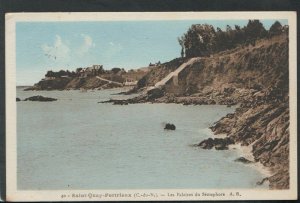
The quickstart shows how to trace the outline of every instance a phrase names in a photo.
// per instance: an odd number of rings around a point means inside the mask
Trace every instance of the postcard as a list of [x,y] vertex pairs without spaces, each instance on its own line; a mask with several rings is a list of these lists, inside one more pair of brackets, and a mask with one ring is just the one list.
[[7,158],[6,179],[7,201],[128,201],[161,200],[297,200],[297,93],[296,12],[179,12],[43,13],[9,13],[5,15],[6,91],[6,152]]

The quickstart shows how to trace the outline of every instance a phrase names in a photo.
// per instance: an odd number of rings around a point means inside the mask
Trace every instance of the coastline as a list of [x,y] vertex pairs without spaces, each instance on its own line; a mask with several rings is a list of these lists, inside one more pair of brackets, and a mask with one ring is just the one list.
[[[241,155],[251,158],[254,162],[250,164],[266,176],[266,177],[256,184],[264,184],[265,180],[269,182],[269,189],[285,189],[289,187],[289,172],[288,174],[289,167],[287,163],[289,160],[289,151],[286,151],[289,147],[287,140],[290,133],[286,130],[289,125],[288,115],[289,111],[288,105],[286,105],[287,97],[280,98],[274,101],[273,97],[265,93],[263,97],[253,98],[251,93],[241,102],[237,102],[238,105],[233,114],[232,112],[221,118],[210,127],[213,136],[201,142],[197,145],[203,148],[202,144],[207,142],[204,146],[205,149],[211,149],[218,146],[218,150],[226,150],[230,147],[240,148]],[[116,105],[132,104],[137,103],[175,103],[185,105],[202,105],[201,98],[196,103],[193,101],[185,103],[186,100],[177,101],[164,96],[156,99],[148,95],[141,95],[135,98],[124,100],[110,100],[102,103],[112,103]],[[216,101],[211,104],[218,104]],[[276,132],[274,135],[274,127]],[[231,106],[226,105],[231,108]]]
[[[234,151],[242,157],[243,157],[252,162],[251,164],[239,163],[248,166],[249,167],[253,168],[258,171],[264,176],[266,176],[261,180],[263,185],[264,184],[269,184],[267,179],[266,181],[263,179],[270,177],[276,173],[272,172],[271,168],[263,165],[261,162],[255,160],[254,154],[253,153],[252,148],[255,143],[253,143],[247,146],[243,146],[240,142],[236,142],[236,143],[228,145],[228,150],[232,150]],[[193,105],[195,106],[202,105],[197,103],[191,102],[188,103],[180,101],[181,102],[173,102],[174,100],[169,101],[159,98],[157,99],[159,100],[141,101],[143,102],[135,100],[137,98],[141,99],[144,96],[140,95],[131,99],[127,99],[128,104],[147,103],[153,104],[154,103],[159,103],[168,104],[172,103],[174,104],[189,105]],[[208,134],[207,138],[212,138],[223,139],[228,138],[228,133],[221,133],[215,134],[213,130],[210,128],[214,125],[210,125],[205,131],[205,134]],[[229,113],[229,115],[235,114],[238,107],[239,108],[241,103],[237,103],[237,105],[231,106],[224,104],[218,104],[221,105],[227,106],[227,108],[233,108],[235,109],[233,113]],[[111,100],[107,102],[109,103],[113,103],[117,105],[122,105],[123,100]],[[216,122],[220,121],[220,120],[225,117],[220,117]],[[198,143],[193,145],[194,146],[199,147]],[[121,104],[117,102],[117,101],[121,101]],[[215,149],[210,149],[213,150],[217,150]],[[257,185],[259,185],[258,182]],[[104,102],[105,103],[108,101]],[[211,104],[214,105],[216,104]],[[231,160],[234,161],[236,160]]]
[[[285,188],[288,183],[286,180],[286,173],[281,171],[287,167],[286,165],[279,163],[279,179],[285,179],[283,183],[279,182],[279,186],[277,185],[278,181],[278,174],[276,174],[276,170],[278,171],[277,163],[275,166],[268,164],[271,162],[261,162],[265,159],[264,157],[260,158],[260,154],[256,155],[257,151],[262,150],[265,146],[269,146],[268,142],[261,144],[261,146],[257,148],[256,152],[253,150],[254,142],[250,145],[246,146],[244,145],[250,141],[236,135],[241,135],[249,133],[248,132],[247,128],[240,128],[237,126],[232,126],[239,120],[240,126],[244,126],[248,121],[248,115],[253,117],[254,121],[261,118],[254,116],[257,115],[263,115],[267,112],[275,108],[275,115],[278,109],[281,111],[277,105],[280,106],[280,102],[277,104],[270,104],[266,98],[266,96],[259,99],[255,98],[250,99],[252,94],[250,94],[245,98],[244,102],[230,100],[231,103],[238,104],[235,109],[234,113],[231,113],[221,118],[209,127],[213,135],[207,139],[217,138],[219,142],[224,143],[223,151],[231,147],[237,147],[241,146],[239,151],[245,158],[249,157],[256,162],[247,165],[253,167],[266,177],[260,181],[264,185],[266,181],[269,182],[269,189],[274,189],[278,188],[281,189]],[[177,100],[172,97],[165,96],[156,98],[157,95],[145,94],[142,91],[138,96],[127,99],[111,99],[107,101],[102,101],[97,103],[112,103],[116,105],[125,105],[139,103],[175,103],[185,105],[191,105],[220,104],[218,101],[210,100],[211,102],[206,103],[208,96],[205,97],[203,103],[203,98],[189,100],[189,98],[182,100]],[[228,109],[234,106],[221,103],[221,105],[227,105]],[[233,142],[231,143],[226,142],[229,138]],[[265,123],[263,128],[268,127]],[[261,103],[261,99],[266,100]],[[264,118],[268,119],[265,114]],[[230,134],[230,132],[234,132],[234,134]],[[275,180],[271,178],[275,176]],[[273,173],[269,172],[273,170]],[[240,133],[236,132],[240,131]]]
[[[229,145],[229,150],[235,150],[238,154],[247,159],[251,161],[255,161],[254,158],[251,147],[253,146],[241,146],[241,144],[237,143],[239,144],[234,144],[230,146]],[[252,162],[254,163],[246,164],[246,165],[253,168],[257,170],[262,174],[267,177],[274,175],[269,168],[258,162]]]
[[[238,157],[243,157],[248,160],[252,162],[253,163],[239,163],[249,167],[250,167],[254,169],[264,176],[267,177],[274,175],[274,172],[271,172],[270,168],[269,168],[265,166],[261,163],[259,162],[255,162],[255,160],[254,156],[252,152],[252,148],[253,144],[252,144],[248,146],[242,146],[241,143],[236,143],[228,146],[228,150],[230,150],[234,152],[240,156]],[[214,138],[226,138],[228,135],[224,133],[225,134],[214,134],[212,130],[210,128],[206,128],[207,132],[210,134],[209,137]],[[197,147],[199,147],[196,145],[192,145]],[[266,182],[262,183],[265,184],[266,184]],[[236,160],[232,160],[233,162]]]

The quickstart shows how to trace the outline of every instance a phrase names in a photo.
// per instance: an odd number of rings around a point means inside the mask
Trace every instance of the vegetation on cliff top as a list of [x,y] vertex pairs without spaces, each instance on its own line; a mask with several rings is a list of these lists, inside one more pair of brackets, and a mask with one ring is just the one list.
[[184,35],[177,39],[182,48],[181,52],[182,58],[185,54],[186,57],[207,56],[211,54],[215,53],[229,49],[232,49],[240,45],[245,45],[254,44],[256,40],[261,39],[273,37],[273,36],[282,34],[284,32],[288,32],[288,27],[284,26],[284,28],[277,20],[270,28],[268,32],[263,25],[259,20],[249,20],[247,25],[242,28],[236,24],[234,29],[227,25],[225,32],[219,28],[215,30],[212,25],[204,24],[193,24]]
[[74,71],[65,70],[55,71],[50,70],[46,73],[44,78],[33,86],[24,90],[57,90],[80,89],[102,89],[118,87],[125,85],[133,85],[147,73],[148,69],[142,69],[125,71],[124,69],[119,68],[115,67],[110,70],[104,70],[102,65],[93,65],[92,67],[82,68],[78,68]]

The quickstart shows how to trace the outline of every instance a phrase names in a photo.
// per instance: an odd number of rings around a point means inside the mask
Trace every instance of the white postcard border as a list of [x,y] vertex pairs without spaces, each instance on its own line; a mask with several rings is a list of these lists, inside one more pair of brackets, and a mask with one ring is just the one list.
[[[266,12],[133,12],[126,12],[112,13],[108,12],[102,13],[10,13],[6,14],[5,31],[5,57],[6,61],[5,65],[6,91],[6,178],[7,201],[94,201],[114,201],[131,200],[135,201],[142,200],[259,200],[270,200],[297,199],[297,59],[297,49],[296,12],[271,12]],[[21,191],[17,189],[17,151],[16,128],[16,22],[23,22],[78,21],[126,21],[131,20],[135,21],[144,20],[191,20],[195,19],[209,19],[213,20],[238,19],[287,19],[289,24],[289,52],[290,108],[290,190],[284,190],[246,189],[175,189],[149,190],[38,190],[34,191],[26,190]],[[226,196],[205,196],[204,193],[224,193]],[[192,196],[178,196],[177,193],[195,194]],[[201,196],[194,196],[197,192]],[[170,196],[173,192],[176,196]]]

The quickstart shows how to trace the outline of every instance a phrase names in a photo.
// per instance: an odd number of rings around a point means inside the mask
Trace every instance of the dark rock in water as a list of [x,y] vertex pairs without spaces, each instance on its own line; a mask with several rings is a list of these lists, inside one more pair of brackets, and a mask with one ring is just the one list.
[[229,118],[230,119],[234,118],[235,113],[234,115],[234,113],[230,113],[226,115],[225,118]]
[[233,144],[234,144],[234,141],[230,138],[217,138],[211,139],[213,138],[209,138],[205,140],[204,140],[198,144],[198,146],[204,149],[212,149],[214,146],[216,150],[226,150],[228,149],[228,145]]
[[227,137],[225,138],[215,138],[216,145],[217,144],[225,144],[227,146],[233,144],[234,144],[234,142],[232,138]]
[[198,146],[204,149],[212,149],[214,145],[214,140],[211,138],[207,138],[209,139],[204,140],[198,144]]
[[127,100],[117,100],[111,99],[107,101],[101,101],[97,103],[112,103],[114,105],[128,105],[129,103],[129,101]]
[[113,103],[113,105],[128,105],[128,101],[124,100],[114,100]]
[[30,87],[25,88],[24,91],[31,91],[36,90],[38,89],[34,86],[30,86]]
[[39,95],[37,96],[33,96],[25,99],[24,101],[38,101],[45,102],[54,101],[58,100],[54,98],[44,97]]
[[176,128],[177,127],[173,124],[168,123],[166,124],[164,129],[167,130],[175,130]]
[[243,157],[240,157],[236,159],[235,162],[239,162],[247,164],[251,163],[253,162]]
[[20,98],[16,98],[16,102],[18,102],[22,100]]
[[215,145],[215,149],[218,150],[228,150],[228,146],[223,143],[221,144],[219,144]]

